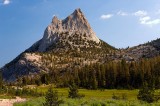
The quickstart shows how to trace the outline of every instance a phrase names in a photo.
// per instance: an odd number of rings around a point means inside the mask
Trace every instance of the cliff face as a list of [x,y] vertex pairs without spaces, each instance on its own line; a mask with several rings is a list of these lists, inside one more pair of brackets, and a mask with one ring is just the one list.
[[[94,32],[90,26],[87,20],[84,15],[81,11],[80,9],[76,9],[74,12],[65,19],[64,20],[60,20],[56,17],[57,16],[53,17],[52,22],[46,29],[40,45],[39,46],[38,51],[42,52],[46,51],[49,46],[53,45],[53,43],[58,42],[60,38],[61,39],[63,35],[61,34],[63,33],[70,32],[64,36],[73,37],[71,38],[75,37],[73,35],[77,34],[81,35],[81,37],[87,41],[92,41],[98,43],[101,41],[99,40]],[[85,34],[85,37],[82,36],[83,35]],[[72,46],[74,46],[73,44]]]
[[[64,69],[67,67],[75,66],[75,61],[79,61],[81,59],[82,63],[87,64],[90,62],[96,62],[102,57],[97,55],[97,59],[93,58],[96,55],[90,50],[97,52],[96,49],[101,49],[103,44],[104,48],[105,46],[105,42],[100,41],[97,37],[84,15],[81,11],[80,9],[76,9],[74,12],[65,19],[63,20],[59,20],[55,15],[52,20],[51,24],[47,26],[47,27],[44,32],[43,38],[38,41],[35,43],[33,45],[18,56],[12,61],[1,68],[3,74],[4,80],[9,81],[14,81],[18,78],[27,75],[30,77],[34,77],[38,75],[43,72],[47,73],[48,72],[55,69],[58,70]],[[108,45],[106,46],[112,49],[112,47]],[[81,57],[77,58],[77,55]],[[81,65],[83,64],[78,64]]]

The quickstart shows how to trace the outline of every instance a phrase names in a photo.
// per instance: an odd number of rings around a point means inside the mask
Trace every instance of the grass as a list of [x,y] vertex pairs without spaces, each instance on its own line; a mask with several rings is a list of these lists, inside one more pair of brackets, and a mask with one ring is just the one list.
[[[114,89],[108,90],[108,89],[103,91],[99,90],[93,90],[79,89],[79,93],[82,94],[84,94],[86,99],[94,98],[105,99],[111,99],[113,95],[114,92],[115,95],[122,96],[124,93],[128,98],[130,100],[135,100],[137,96],[138,92],[138,90],[118,90]],[[54,90],[57,90],[60,96],[63,95],[61,96],[67,97],[68,95],[68,90],[70,89],[66,88],[54,88]],[[48,90],[48,86],[41,86],[37,88],[38,92],[46,92]]]
[[0,95],[0,99],[15,99],[15,96],[7,95]]
[[42,106],[42,104],[44,101],[44,97],[41,97],[37,98],[32,98],[25,102],[18,103],[14,103],[14,106]]
[[[147,104],[149,103],[142,102],[138,100],[137,99],[138,90],[116,90],[116,89],[100,91],[102,90],[93,90],[79,89],[79,93],[85,95],[85,97],[81,99],[72,99],[68,98],[68,88],[54,88],[54,90],[57,90],[59,94],[59,97],[63,99],[64,100],[64,104],[59,105],[62,106],[160,106],[160,101],[152,104]],[[40,97],[38,98],[34,98],[30,99],[27,101],[23,103],[17,103],[13,105],[15,106],[42,106],[42,104],[44,101],[45,100],[44,97]],[[38,92],[46,92],[48,90],[48,86],[41,86],[37,88]],[[113,93],[121,99],[116,100],[112,99]],[[157,94],[160,90],[156,90]],[[125,99],[122,99],[124,95],[125,95]]]
[[[97,99],[99,98],[95,99],[85,99],[87,98],[77,99],[63,98],[64,102],[64,104],[59,105],[62,106],[160,106],[160,102],[155,103],[151,104],[145,103],[146,102],[141,102],[137,100],[115,100],[109,99],[111,100],[107,99],[109,100]],[[14,106],[42,106],[42,104],[44,101],[44,97],[40,97],[38,98],[32,99],[26,102],[22,103],[15,103]]]

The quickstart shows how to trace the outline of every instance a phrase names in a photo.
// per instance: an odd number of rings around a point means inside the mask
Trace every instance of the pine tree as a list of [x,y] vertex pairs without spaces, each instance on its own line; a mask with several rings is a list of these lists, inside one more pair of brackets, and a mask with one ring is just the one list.
[[106,80],[105,75],[105,66],[103,65],[101,65],[101,73],[102,85],[101,87],[105,88],[103,87],[105,87]]
[[137,97],[139,100],[145,101],[149,103],[150,103],[154,102],[155,98],[154,97],[154,89],[148,86],[147,82],[145,82],[142,88],[143,89],[140,89],[138,94]]
[[98,87],[98,83],[96,78],[96,74],[95,71],[92,71],[92,72],[91,76],[92,74],[91,79],[91,85],[92,83],[91,88],[92,89],[97,89]]
[[79,86],[80,84],[80,80],[78,72],[80,70],[76,69],[74,71],[74,76],[76,85]]
[[23,86],[27,85],[27,79],[28,78],[24,77],[22,79],[22,85],[25,85]]
[[102,87],[103,82],[102,79],[102,70],[100,69],[100,65],[98,63],[97,67],[96,71],[97,69],[97,75],[98,87]]
[[69,92],[68,97],[71,98],[78,98],[79,97],[78,93],[78,89],[74,82],[73,83],[69,85]]
[[46,94],[45,99],[45,103],[43,103],[43,106],[60,106],[58,105],[63,103],[63,100],[59,100],[58,93],[57,91],[53,91],[53,90],[52,86],[50,86]]

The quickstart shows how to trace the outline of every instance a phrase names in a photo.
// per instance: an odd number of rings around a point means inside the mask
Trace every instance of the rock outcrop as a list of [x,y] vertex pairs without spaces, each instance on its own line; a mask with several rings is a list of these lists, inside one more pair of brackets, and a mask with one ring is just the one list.
[[[95,47],[100,48],[100,44],[103,43],[97,37],[84,15],[81,11],[80,9],[76,9],[73,13],[63,20],[58,19],[56,16],[54,16],[50,25],[45,29],[44,33],[43,38],[38,41],[35,43],[33,45],[18,56],[12,61],[1,68],[3,74],[4,80],[9,81],[14,81],[21,76],[27,75],[32,76],[42,72],[43,71],[48,72],[53,65],[57,64],[56,66],[57,68],[61,68],[69,65],[75,63],[73,62],[78,60],[76,59],[78,58],[72,59],[72,62],[62,65],[61,63],[59,66],[60,60],[58,59],[63,57],[56,56],[52,56],[47,52],[50,51],[55,51],[59,53],[68,50],[68,51],[73,50],[79,51],[79,50],[82,46],[83,50],[86,48]],[[65,58],[68,59],[68,57],[66,58],[65,55],[69,55],[68,54],[64,54]],[[55,61],[53,63],[52,59],[53,60]],[[60,50],[63,49],[63,51]],[[92,61],[94,60],[89,60]]]
[[[99,40],[94,32],[91,27],[84,15],[81,11],[80,9],[76,9],[74,12],[65,19],[63,20],[59,20],[55,15],[53,18],[51,23],[46,29],[44,33],[44,35],[39,46],[38,51],[43,52],[47,50],[47,48],[54,44],[56,42],[63,36],[62,33],[64,33],[68,32],[68,34],[64,36],[68,36],[73,37],[73,36],[75,33],[83,35],[85,35],[85,40],[92,41],[98,43],[101,41]],[[84,38],[83,36],[82,40]]]

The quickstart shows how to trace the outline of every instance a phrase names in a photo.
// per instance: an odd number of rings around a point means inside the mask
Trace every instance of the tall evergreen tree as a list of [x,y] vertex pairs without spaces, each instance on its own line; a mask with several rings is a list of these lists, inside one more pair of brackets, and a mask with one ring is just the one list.
[[150,86],[146,83],[148,82],[145,82],[142,88],[143,89],[140,89],[138,94],[137,97],[139,100],[145,101],[149,103],[150,103],[154,102],[155,98],[154,97],[154,89],[152,87],[148,87]]
[[92,72],[91,76],[92,74],[90,81],[91,79],[91,85],[92,83],[91,88],[92,89],[97,89],[98,87],[98,83],[96,77],[96,72],[94,71],[92,71]]
[[69,90],[68,97],[71,98],[78,98],[79,97],[78,93],[78,89],[74,82],[72,82],[69,86]]
[[50,86],[46,94],[45,99],[45,103],[43,103],[43,106],[58,106],[63,103],[63,100],[59,100],[58,93],[57,91],[53,91],[53,88]]

